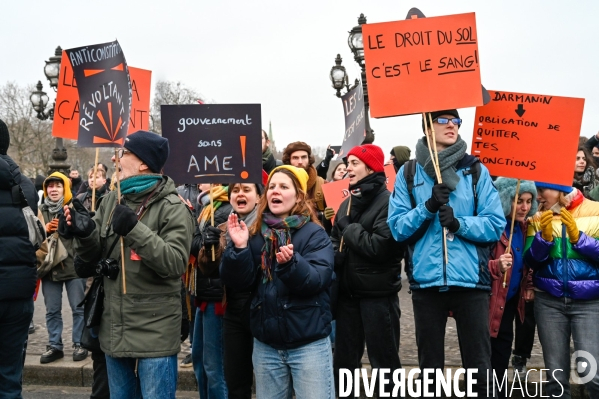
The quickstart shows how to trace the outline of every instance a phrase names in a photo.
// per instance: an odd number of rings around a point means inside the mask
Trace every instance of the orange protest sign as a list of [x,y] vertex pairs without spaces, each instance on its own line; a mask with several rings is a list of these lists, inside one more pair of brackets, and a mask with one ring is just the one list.
[[388,191],[393,192],[396,176],[395,168],[394,168],[393,164],[389,164],[384,167],[384,171],[386,176],[386,183]]
[[[67,56],[65,51],[63,51],[61,62],[61,68],[56,100],[54,120],[52,132],[52,136],[74,140],[78,140],[78,127],[80,110],[79,103],[79,95],[71,64]],[[130,121],[127,134],[130,134],[138,130],[149,130],[149,124],[150,100],[151,80],[151,71],[128,66],[131,81],[132,99],[132,103],[130,115]]]
[[349,197],[349,179],[344,179],[336,181],[327,183],[322,185],[322,189],[325,199],[327,206],[333,208],[336,214],[339,208],[339,207],[343,201]]
[[447,16],[411,19],[407,20],[362,25],[366,71],[371,117],[386,117],[449,109],[478,106],[483,104],[480,73],[476,24],[474,12]]
[[585,99],[564,97],[495,91],[489,90],[491,94],[491,103],[476,108],[475,123],[473,134],[472,152],[489,170],[491,175],[538,181],[571,186],[573,177],[576,151],[578,144]]

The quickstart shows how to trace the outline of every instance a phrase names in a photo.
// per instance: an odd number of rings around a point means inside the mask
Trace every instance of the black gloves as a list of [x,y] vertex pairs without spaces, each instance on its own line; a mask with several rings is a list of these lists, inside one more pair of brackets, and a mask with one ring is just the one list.
[[111,223],[113,231],[117,234],[124,237],[135,227],[138,221],[135,212],[126,205],[117,204],[114,210]]
[[334,154],[334,150],[329,147],[328,149],[327,147],[325,159],[330,161],[333,158]]
[[454,217],[453,208],[446,205],[442,205],[439,209],[439,218],[441,226],[445,227],[453,233],[457,232],[460,227],[459,221]]
[[441,206],[446,204],[449,202],[450,190],[444,183],[433,185],[431,197],[425,202],[426,209],[432,213],[436,213],[440,208]]
[[208,225],[205,229],[203,235],[203,245],[206,247],[210,247],[214,245],[218,246],[220,242],[221,230],[218,228],[214,226]]
[[349,216],[346,215],[338,219],[335,223],[341,233],[351,224]]
[[72,238],[73,236],[82,237],[89,237],[95,228],[95,223],[92,219],[90,214],[80,201],[76,198],[72,200],[72,207],[70,208],[71,226],[67,225],[66,219],[62,212],[59,218],[58,234],[66,238]]

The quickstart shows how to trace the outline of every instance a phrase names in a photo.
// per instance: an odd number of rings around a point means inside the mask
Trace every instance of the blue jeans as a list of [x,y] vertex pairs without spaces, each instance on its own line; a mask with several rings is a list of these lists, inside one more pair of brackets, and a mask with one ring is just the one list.
[[0,398],[21,398],[22,383],[21,384],[24,359],[23,354],[24,345],[27,340],[29,324],[32,320],[34,307],[32,298],[27,299],[11,300],[0,301],[0,346],[2,349],[2,356],[0,356]]
[[199,395],[201,399],[226,399],[228,395],[227,386],[225,381],[223,355],[223,337],[222,333],[223,325],[223,316],[215,314],[215,304],[211,302],[207,304],[204,313],[197,307],[194,329],[194,335],[192,347],[192,362],[198,385]]
[[[106,362],[109,386],[111,399],[175,399],[178,374],[177,355],[165,357],[149,358],[116,358],[106,355]],[[135,371],[136,363],[136,359],[138,361],[137,368],[137,377]]]
[[50,277],[45,277],[42,281],[42,289],[46,310],[46,325],[49,336],[49,345],[58,350],[63,350],[62,333],[63,328],[62,311],[62,300],[63,284],[66,288],[68,300],[71,308],[73,321],[72,339],[73,343],[80,343],[84,325],[83,307],[77,307],[84,298],[85,285],[87,279],[79,278],[63,281],[52,281]]
[[294,349],[284,350],[278,350],[254,338],[253,363],[256,382],[256,399],[282,399],[291,397],[292,389],[295,391],[296,399],[334,399],[335,393],[331,347],[329,338],[327,337]]
[[[575,351],[587,351],[599,364],[599,334],[598,330],[599,322],[599,299],[589,300],[573,300],[569,298],[558,298],[544,292],[535,292],[534,310],[538,328],[538,333],[543,352],[545,367],[551,370],[547,372],[548,381],[547,386],[547,394],[557,396],[562,393],[562,388],[559,384],[563,386],[563,399],[571,398],[569,381],[571,360],[570,349],[570,340],[572,336]],[[585,384],[591,398],[599,398],[599,374],[595,367],[594,378]],[[580,374],[582,378],[588,373],[593,359],[585,359],[578,356],[578,362],[587,362],[587,368]]]

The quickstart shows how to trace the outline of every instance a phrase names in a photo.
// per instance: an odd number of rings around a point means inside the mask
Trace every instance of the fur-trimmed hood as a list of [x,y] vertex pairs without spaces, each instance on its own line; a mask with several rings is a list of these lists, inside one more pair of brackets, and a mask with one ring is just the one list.
[[[498,191],[505,218],[511,218],[510,211],[514,200],[517,183],[517,179],[500,177],[494,183]],[[532,196],[532,205],[530,210],[527,215],[527,217],[533,216],[537,211],[538,206],[537,199],[537,191],[534,181],[522,180],[521,179],[519,193],[530,193]]]

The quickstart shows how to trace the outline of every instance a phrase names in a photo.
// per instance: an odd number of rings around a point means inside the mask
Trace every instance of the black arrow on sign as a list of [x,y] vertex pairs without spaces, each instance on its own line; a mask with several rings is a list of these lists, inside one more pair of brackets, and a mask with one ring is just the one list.
[[522,117],[525,112],[526,112],[523,107],[523,104],[519,104],[517,109],[514,111],[520,116],[518,117]]

